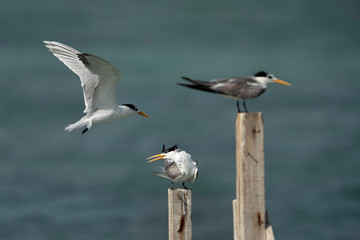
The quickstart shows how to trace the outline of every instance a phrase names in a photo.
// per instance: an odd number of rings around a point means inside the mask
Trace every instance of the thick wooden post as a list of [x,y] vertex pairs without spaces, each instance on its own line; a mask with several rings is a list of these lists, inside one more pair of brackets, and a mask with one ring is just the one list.
[[265,227],[265,199],[264,176],[264,133],[262,113],[238,113],[236,121],[236,198],[233,202],[234,226],[234,240],[266,240]]
[[192,202],[191,195],[191,190],[187,189],[168,189],[168,198],[169,220],[169,240],[191,240],[192,236],[191,209]]
[[272,226],[269,219],[268,212],[266,211],[265,229],[266,235],[266,240],[272,240],[276,239],[274,237]]

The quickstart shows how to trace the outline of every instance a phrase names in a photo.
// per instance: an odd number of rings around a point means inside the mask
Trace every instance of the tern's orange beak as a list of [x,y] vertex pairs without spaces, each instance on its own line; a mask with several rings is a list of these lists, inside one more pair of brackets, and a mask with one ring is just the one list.
[[291,86],[291,84],[285,81],[278,79],[276,79],[272,82],[282,84],[284,85]]
[[[148,163],[151,162],[163,159],[166,155],[164,154],[159,154],[152,156],[146,159],[150,161],[148,161]],[[153,158],[155,159],[149,160],[150,159]]]
[[138,112],[136,113],[145,117],[150,118],[148,115],[142,112]]

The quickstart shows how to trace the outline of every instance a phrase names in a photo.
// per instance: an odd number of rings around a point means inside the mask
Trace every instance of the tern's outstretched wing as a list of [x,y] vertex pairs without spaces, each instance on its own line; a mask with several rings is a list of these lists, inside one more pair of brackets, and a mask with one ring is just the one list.
[[106,61],[94,55],[84,53],[84,54],[64,44],[53,41],[43,41],[53,54],[76,74],[80,77],[81,83],[83,90],[85,104],[85,108],[84,112],[87,113],[95,110],[98,108],[111,108],[116,106],[116,99],[115,95],[116,89],[121,77],[119,70]]

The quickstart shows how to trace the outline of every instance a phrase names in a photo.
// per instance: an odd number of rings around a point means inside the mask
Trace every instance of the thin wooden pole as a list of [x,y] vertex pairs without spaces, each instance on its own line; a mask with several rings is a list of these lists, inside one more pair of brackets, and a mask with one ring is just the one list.
[[264,133],[262,113],[238,113],[236,121],[236,198],[233,202],[234,226],[234,240],[266,240],[265,233],[265,198],[264,175]]
[[192,204],[191,194],[191,190],[187,189],[168,189],[168,198],[169,220],[169,240],[191,240],[192,236],[191,208]]
[[265,225],[265,230],[266,240],[272,240],[276,239],[274,237],[272,226],[270,221],[269,218],[268,212],[266,210]]

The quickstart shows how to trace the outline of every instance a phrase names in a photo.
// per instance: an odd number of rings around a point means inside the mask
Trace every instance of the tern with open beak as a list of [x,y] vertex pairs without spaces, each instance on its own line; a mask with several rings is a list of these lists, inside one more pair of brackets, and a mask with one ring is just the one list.
[[271,83],[277,83],[286,85],[291,87],[291,84],[287,82],[281,80],[277,78],[272,74],[262,71],[260,71],[253,76],[243,77],[235,77],[224,79],[216,79],[209,81],[211,82],[194,80],[187,77],[181,77],[192,84],[177,83],[179,85],[203,91],[219,94],[229,98],[236,99],[238,112],[241,112],[239,105],[239,100],[243,100],[243,104],[245,112],[248,112],[246,106],[245,100],[251,98],[255,98],[259,96],[264,93],[267,88],[267,85]]
[[64,130],[71,131],[82,128],[84,128],[81,134],[83,134],[94,125],[106,123],[137,114],[147,117],[150,117],[139,110],[132,104],[125,104],[118,106],[116,102],[116,89],[121,78],[119,70],[111,64],[103,59],[94,55],[80,52],[64,44],[53,41],[44,41],[48,49],[61,61],[76,74],[80,77],[85,103],[85,116],[75,123],[67,126]]
[[173,182],[182,182],[183,189],[189,189],[185,186],[185,182],[193,183],[197,179],[198,175],[197,161],[193,160],[190,154],[189,154],[183,150],[179,149],[176,145],[165,150],[165,145],[163,145],[163,149],[161,154],[154,155],[148,158],[149,162],[160,160],[164,161],[163,162],[163,167],[161,168],[161,172],[152,172],[155,174],[162,177],[169,178],[171,181],[171,189],[173,189]]

